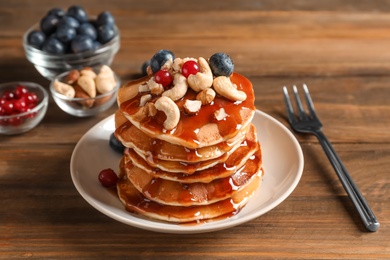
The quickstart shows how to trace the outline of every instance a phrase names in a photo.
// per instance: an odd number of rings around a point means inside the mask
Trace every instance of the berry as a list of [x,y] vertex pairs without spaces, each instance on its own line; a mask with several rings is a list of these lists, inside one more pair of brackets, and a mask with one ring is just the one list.
[[199,73],[199,66],[197,62],[192,60],[188,60],[190,61],[185,62],[182,67],[182,73],[187,79],[189,75],[195,75],[198,71]]
[[76,29],[80,26],[80,22],[76,19],[74,17],[68,16],[63,16],[59,21],[57,27],[63,26],[65,25]]
[[42,50],[51,54],[61,54],[65,53],[65,47],[63,43],[58,39],[54,37],[49,37],[44,43],[42,47]]
[[228,77],[233,73],[234,69],[234,64],[230,57],[227,54],[219,52],[212,55],[209,60],[210,67],[215,77],[216,76],[226,76]]
[[172,62],[175,58],[174,54],[170,51],[168,50],[161,50],[155,54],[154,55],[151,59],[150,62],[151,63],[150,65],[153,72],[154,73],[155,73],[160,70],[163,65],[169,60],[172,60]]
[[102,25],[98,27],[98,41],[103,44],[105,44],[111,40],[112,39],[113,39],[116,34],[115,30],[112,26],[108,25]]
[[74,53],[78,53],[86,51],[93,50],[94,46],[94,42],[89,36],[85,35],[79,35],[75,37],[75,38],[71,43],[71,48]]
[[58,17],[59,18],[63,17],[65,14],[64,10],[60,8],[53,8],[49,10],[47,14],[50,15],[54,15]]
[[27,110],[27,105],[25,100],[21,98],[22,99],[15,99],[13,103],[14,110],[15,110],[20,113],[28,111]]
[[115,151],[121,154],[123,154],[125,148],[123,144],[115,137],[114,133],[113,132],[110,136],[109,141],[109,146]]
[[86,35],[90,37],[91,39],[96,40],[97,38],[97,31],[95,27],[90,23],[86,22],[86,23],[81,24],[79,28],[78,29],[78,34],[81,35]]
[[15,92],[16,98],[20,98],[27,93],[28,93],[28,89],[25,87],[21,85],[18,85],[15,90]]
[[58,21],[59,23],[59,18],[55,15],[47,15],[41,20],[40,25],[41,31],[45,33],[47,35],[54,33],[57,27]]
[[160,84],[164,87],[170,86],[169,85],[172,83],[173,79],[172,75],[166,70],[160,70],[156,72],[154,77],[156,82]]
[[77,20],[81,23],[86,22],[88,21],[88,17],[86,12],[81,6],[75,5],[68,8],[67,15],[71,16]]
[[76,29],[68,25],[64,24],[59,26],[56,31],[56,38],[58,38],[61,42],[66,43],[67,43],[73,40],[76,36]]
[[111,187],[115,186],[118,180],[118,178],[116,174],[112,169],[108,168],[101,171],[100,172],[98,176],[98,178],[101,184],[105,187]]
[[97,18],[97,23],[99,26],[104,25],[108,25],[112,27],[116,26],[115,25],[115,20],[111,13],[107,11],[100,13]]
[[46,36],[43,32],[35,30],[29,33],[27,37],[27,42],[32,46],[38,49],[42,49],[41,48],[46,38]]

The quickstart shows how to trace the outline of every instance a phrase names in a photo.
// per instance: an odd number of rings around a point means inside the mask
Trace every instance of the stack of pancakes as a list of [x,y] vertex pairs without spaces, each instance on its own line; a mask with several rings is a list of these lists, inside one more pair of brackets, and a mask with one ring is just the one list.
[[[118,140],[126,147],[120,165],[121,170],[117,187],[118,195],[128,211],[156,219],[179,223],[215,219],[234,215],[246,204],[249,198],[260,184],[262,175],[262,159],[260,145],[257,139],[255,126],[251,122],[255,111],[252,85],[249,80],[234,72],[229,79],[237,85],[237,89],[244,91],[248,97],[244,101],[234,102],[217,94],[212,103],[201,107],[197,113],[189,115],[183,108],[186,99],[195,99],[196,93],[189,88],[183,98],[175,102],[180,112],[180,119],[175,129],[165,130],[163,124],[167,117],[159,111],[153,116],[140,112],[147,105],[141,105],[141,100],[145,92],[139,92],[140,86],[147,83],[151,76],[131,82],[121,88],[118,95],[119,108],[115,116],[116,129],[115,134]],[[222,109],[227,113],[223,119],[215,119],[215,111]],[[162,95],[154,95],[147,103],[154,103]]]

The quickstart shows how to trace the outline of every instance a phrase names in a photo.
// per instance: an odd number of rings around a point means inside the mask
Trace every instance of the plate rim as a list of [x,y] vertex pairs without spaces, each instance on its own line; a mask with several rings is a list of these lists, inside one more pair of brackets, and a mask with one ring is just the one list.
[[[70,172],[72,181],[76,189],[83,198],[85,200],[94,208],[105,215],[111,218],[128,225],[142,229],[157,232],[166,233],[187,234],[211,232],[229,228],[239,225],[254,219],[263,215],[279,205],[294,191],[300,180],[303,174],[304,160],[302,149],[298,141],[289,129],[280,122],[271,116],[261,111],[256,109],[254,119],[259,116],[265,118],[273,123],[282,130],[293,143],[296,149],[294,149],[298,158],[298,166],[295,177],[286,190],[271,204],[261,209],[242,216],[236,215],[227,219],[208,222],[203,224],[184,225],[166,222],[146,218],[126,211],[123,205],[123,209],[128,215],[124,217],[102,207],[94,198],[87,195],[83,187],[77,178],[74,167],[77,153],[81,148],[84,141],[97,129],[111,121],[114,121],[114,114],[103,119],[89,129],[79,140],[75,146],[72,153],[70,163]],[[108,150],[110,148],[107,143]],[[151,225],[152,223],[156,225]]]

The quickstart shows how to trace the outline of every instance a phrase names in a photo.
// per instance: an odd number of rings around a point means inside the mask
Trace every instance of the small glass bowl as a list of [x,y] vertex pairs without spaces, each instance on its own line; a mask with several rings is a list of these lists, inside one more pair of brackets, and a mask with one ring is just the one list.
[[32,129],[39,124],[44,117],[47,110],[49,97],[47,91],[43,87],[38,84],[30,82],[11,82],[9,83],[5,83],[0,85],[0,96],[6,91],[11,91],[15,90],[18,85],[22,85],[28,89],[28,91],[36,94],[39,100],[37,105],[29,111],[13,115],[7,115],[0,116],[0,134],[10,135],[19,134],[26,132]]
[[[121,84],[119,77],[114,73],[116,82],[116,86],[112,90],[108,92],[103,94],[99,94],[93,98],[70,98],[64,95],[57,92],[54,88],[54,82],[57,80],[61,82],[65,82],[65,80],[70,71],[67,71],[59,75],[52,80],[50,86],[50,91],[53,98],[57,105],[65,112],[71,115],[78,117],[85,117],[94,116],[106,110],[112,106],[116,102],[117,98],[117,94]],[[89,104],[90,102],[94,105],[90,107],[83,104]]]
[[120,47],[120,34],[118,28],[116,28],[116,36],[109,42],[103,45],[99,48],[95,50],[78,53],[65,54],[61,55],[50,54],[30,46],[27,41],[27,38],[30,32],[34,30],[39,30],[39,24],[36,24],[26,31],[23,36],[23,45],[27,59],[32,63],[41,75],[50,80],[62,73],[74,69],[81,69],[85,67],[95,67],[103,64],[110,66],[114,58]]

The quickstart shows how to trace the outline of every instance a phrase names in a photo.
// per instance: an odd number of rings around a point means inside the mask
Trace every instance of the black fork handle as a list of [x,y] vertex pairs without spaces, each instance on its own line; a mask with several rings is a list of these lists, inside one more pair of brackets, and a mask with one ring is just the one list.
[[365,226],[368,230],[373,232],[378,230],[380,224],[377,220],[374,214],[355,183],[343,164],[333,147],[321,130],[314,132],[332,165],[341,182],[343,186],[356,208]]

